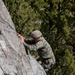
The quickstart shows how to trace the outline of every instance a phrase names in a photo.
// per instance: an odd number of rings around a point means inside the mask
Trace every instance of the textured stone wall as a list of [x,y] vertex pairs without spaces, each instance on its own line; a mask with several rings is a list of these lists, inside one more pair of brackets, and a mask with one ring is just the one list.
[[15,28],[10,16],[9,13],[6,8],[2,0],[0,0],[0,75],[46,75],[45,71],[44,70],[37,62],[34,58],[29,55],[26,54],[25,49],[21,41],[17,36]]

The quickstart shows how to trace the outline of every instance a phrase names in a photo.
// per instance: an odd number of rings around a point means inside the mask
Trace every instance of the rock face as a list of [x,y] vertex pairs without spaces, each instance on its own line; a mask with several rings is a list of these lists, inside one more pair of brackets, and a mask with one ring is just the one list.
[[44,70],[31,55],[27,55],[24,47],[21,41],[17,36],[15,28],[10,16],[2,0],[0,0],[0,75],[46,75],[45,71]]

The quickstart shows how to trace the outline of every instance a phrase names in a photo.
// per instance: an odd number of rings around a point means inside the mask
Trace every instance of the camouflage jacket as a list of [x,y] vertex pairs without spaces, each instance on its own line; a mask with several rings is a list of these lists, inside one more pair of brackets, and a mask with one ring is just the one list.
[[31,45],[27,44],[26,45],[29,50],[37,50],[40,57],[40,58],[44,59],[49,58],[54,58],[54,55],[51,47],[47,41],[42,37],[42,39],[36,43]]

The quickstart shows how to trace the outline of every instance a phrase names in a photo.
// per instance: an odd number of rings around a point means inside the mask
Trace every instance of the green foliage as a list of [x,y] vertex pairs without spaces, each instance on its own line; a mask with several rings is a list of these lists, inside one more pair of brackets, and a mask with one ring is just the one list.
[[35,29],[39,29],[41,21],[38,17],[40,15],[32,9],[29,2],[28,1],[20,0],[9,0],[11,1],[7,0],[8,1],[4,0],[5,3],[12,17],[14,23],[16,27],[17,32],[23,35],[28,35],[31,31]]
[[[75,52],[75,1],[73,0],[9,0],[11,1],[7,0],[3,0],[5,3],[11,15],[13,20],[16,27],[17,32],[21,33],[23,35],[27,36],[31,31],[36,29],[40,29],[43,34],[45,38],[51,45],[53,50],[56,57],[56,65],[49,71],[48,75],[75,75],[75,61],[72,53],[73,53],[74,50]],[[35,54],[35,53],[36,52],[32,53]]]
[[[62,54],[60,54],[60,58],[59,61],[56,66],[54,67],[54,69],[51,70],[51,71],[49,71],[49,75],[52,74],[52,75],[74,75],[75,74],[75,61],[74,58],[68,49],[67,49],[63,51],[62,51]],[[58,64],[59,63],[59,64]]]

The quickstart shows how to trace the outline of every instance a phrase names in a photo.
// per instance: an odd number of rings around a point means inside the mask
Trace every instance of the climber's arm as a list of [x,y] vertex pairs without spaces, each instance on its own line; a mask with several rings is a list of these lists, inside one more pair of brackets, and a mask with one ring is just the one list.
[[24,45],[30,50],[37,50],[43,47],[43,43],[41,41],[35,44],[30,45],[24,42]]

